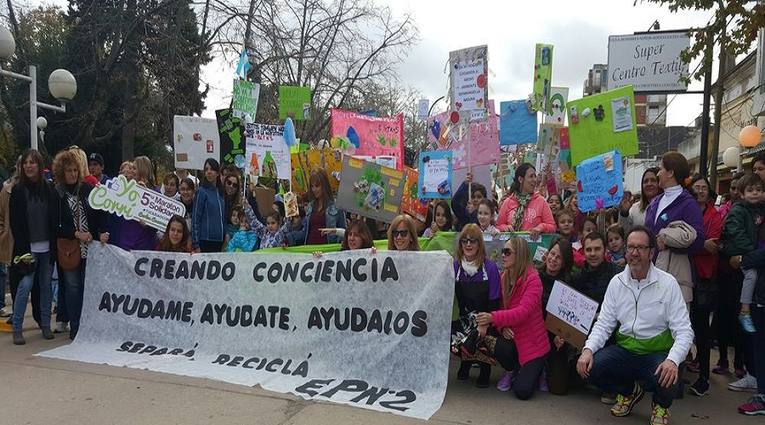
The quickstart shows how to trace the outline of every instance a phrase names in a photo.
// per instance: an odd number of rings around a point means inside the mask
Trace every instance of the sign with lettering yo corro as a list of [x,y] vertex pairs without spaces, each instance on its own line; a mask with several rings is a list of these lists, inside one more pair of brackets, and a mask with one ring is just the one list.
[[683,50],[688,48],[690,44],[690,34],[686,31],[647,33],[629,35],[615,35],[609,37],[608,54],[608,73],[607,86],[609,90],[629,85],[633,85],[635,93],[646,92],[656,93],[667,92],[683,92],[687,90],[687,84],[680,79],[689,75],[689,68],[688,63],[682,61],[680,55]]
[[102,185],[96,186],[89,195],[88,201],[92,208],[109,212],[129,220],[141,221],[157,230],[165,231],[168,223],[173,215],[185,216],[185,207],[183,203],[140,185],[134,180],[129,181],[121,174]]
[[249,386],[260,385],[267,390],[295,394],[308,399],[334,402],[427,420],[443,403],[448,378],[450,326],[454,288],[452,259],[445,251],[417,252],[378,251],[375,255],[363,250],[328,253],[317,259],[310,254],[258,254],[246,253],[184,254],[153,252],[127,252],[110,245],[93,244],[90,248],[80,329],[74,343],[40,354],[46,357],[135,368],[216,380]]
[[576,347],[583,347],[595,317],[599,305],[598,303],[559,281],[555,281],[546,307],[547,315],[545,323],[548,330],[564,339]]

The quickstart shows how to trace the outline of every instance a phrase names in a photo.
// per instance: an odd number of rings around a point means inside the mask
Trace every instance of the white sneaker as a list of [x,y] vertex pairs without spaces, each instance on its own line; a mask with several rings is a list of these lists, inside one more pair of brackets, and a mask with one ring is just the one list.
[[54,330],[54,333],[64,333],[68,331],[68,324],[65,322],[57,322],[56,327]]
[[741,392],[756,392],[757,388],[757,379],[748,373],[745,377],[739,380],[732,382],[728,384],[728,389],[732,391]]
[[12,314],[11,310],[5,309],[7,308],[3,308],[1,309],[0,310],[0,318],[3,318],[10,317]]

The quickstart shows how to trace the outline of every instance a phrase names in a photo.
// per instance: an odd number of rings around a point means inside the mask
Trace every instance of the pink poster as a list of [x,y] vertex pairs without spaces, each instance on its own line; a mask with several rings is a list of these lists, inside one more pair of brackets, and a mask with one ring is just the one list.
[[338,109],[331,109],[331,131],[332,139],[342,139],[346,147],[349,145],[355,148],[354,155],[367,156],[396,156],[397,170],[403,170],[404,144],[403,113],[392,117],[373,117]]
[[[498,122],[494,107],[494,100],[489,100],[489,115],[487,120],[470,124],[470,134],[469,141],[467,134],[460,134],[460,128],[458,124],[453,124],[449,119],[449,111],[428,118],[428,138],[429,144],[439,150],[450,150],[454,152],[454,166],[455,170],[481,165],[493,164],[499,161],[500,156]],[[470,142],[470,157],[468,162],[467,142]]]

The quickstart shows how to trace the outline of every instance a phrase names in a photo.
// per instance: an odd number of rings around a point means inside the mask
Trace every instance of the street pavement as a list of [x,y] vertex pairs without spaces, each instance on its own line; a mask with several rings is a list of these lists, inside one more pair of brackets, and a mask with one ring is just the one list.
[[[341,405],[303,400],[296,396],[204,379],[185,377],[141,370],[36,357],[37,353],[68,343],[67,337],[58,333],[53,341],[45,341],[38,330],[30,329],[25,332],[27,346],[14,346],[6,327],[0,334],[0,425],[129,424],[133,425],[176,424],[220,425],[225,424],[311,424],[415,424],[423,421]],[[466,382],[456,380],[457,363],[452,361],[448,388],[443,406],[428,422],[436,424],[500,424],[504,425],[565,424],[647,424],[650,414],[650,397],[646,396],[628,418],[612,418],[609,413],[609,406],[601,404],[595,391],[583,389],[566,396],[538,393],[529,401],[519,401],[510,393],[499,393],[494,387],[479,389],[474,386],[477,370],[473,370],[473,378]],[[747,399],[748,394],[728,391],[725,386],[734,377],[713,375],[711,395],[701,398],[688,395],[676,401],[671,410],[672,424],[723,424],[728,425],[762,423],[762,419],[745,417],[736,413],[736,406]],[[494,367],[493,384],[498,379],[500,370]],[[29,316],[25,324],[35,323]]]

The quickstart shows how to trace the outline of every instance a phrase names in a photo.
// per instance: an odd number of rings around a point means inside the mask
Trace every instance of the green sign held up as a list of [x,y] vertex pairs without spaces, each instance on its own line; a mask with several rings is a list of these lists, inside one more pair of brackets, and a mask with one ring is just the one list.
[[279,116],[281,121],[291,116],[293,120],[305,120],[310,118],[309,113],[311,102],[311,91],[309,87],[291,86],[279,86]]
[[233,85],[233,98],[232,107],[234,116],[242,119],[247,115],[249,115],[252,121],[255,121],[258,103],[260,86],[259,84],[239,79],[235,79]]

